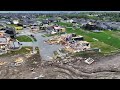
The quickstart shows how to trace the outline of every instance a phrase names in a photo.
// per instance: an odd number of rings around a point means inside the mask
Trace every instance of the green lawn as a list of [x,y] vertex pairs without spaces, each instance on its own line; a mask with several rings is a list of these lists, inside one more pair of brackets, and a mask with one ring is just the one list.
[[32,42],[31,38],[30,38],[26,36],[19,36],[21,37],[17,37],[17,40],[21,42]]
[[103,33],[105,32],[101,33],[92,33],[88,34],[88,36],[98,39],[98,40],[107,44],[116,48],[119,48],[120,50],[120,39],[115,37],[108,33]]

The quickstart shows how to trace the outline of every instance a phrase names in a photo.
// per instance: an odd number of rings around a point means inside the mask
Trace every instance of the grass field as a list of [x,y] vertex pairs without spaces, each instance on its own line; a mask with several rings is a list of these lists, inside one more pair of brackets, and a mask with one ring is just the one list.
[[[91,47],[94,48],[100,48],[103,54],[104,52],[104,54],[108,53],[108,54],[117,50],[120,49],[120,38],[118,37],[120,37],[118,33],[119,32],[113,31],[105,31],[100,33],[96,33],[83,30],[80,29],[78,30],[67,29],[67,33],[77,33],[75,34],[84,36],[85,40],[91,43]],[[93,38],[97,39],[99,41],[94,40]]]

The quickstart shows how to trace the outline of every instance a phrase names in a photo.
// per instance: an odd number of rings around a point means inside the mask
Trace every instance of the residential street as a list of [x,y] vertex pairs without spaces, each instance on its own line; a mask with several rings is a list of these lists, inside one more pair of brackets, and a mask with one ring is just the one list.
[[62,46],[60,45],[50,45],[46,43],[44,43],[44,41],[49,39],[53,37],[43,37],[42,35],[46,34],[44,32],[38,33],[34,33],[36,34],[29,32],[30,31],[26,29],[20,34],[17,35],[19,36],[24,35],[28,36],[26,35],[31,35],[31,34],[35,36],[33,37],[35,37],[37,41],[35,43],[29,42],[20,42],[24,45],[21,46],[31,46],[36,45],[34,46],[39,48],[40,56],[41,56],[43,60],[47,60],[48,61],[52,59],[51,57],[53,56],[54,51],[56,51],[60,48],[62,48]]
[[60,45],[50,45],[46,43],[43,42],[46,40],[51,38],[53,37],[43,37],[41,36],[45,33],[37,33],[39,34],[34,34],[35,38],[37,39],[37,43],[39,48],[40,54],[43,60],[50,60],[53,55],[53,52],[59,50],[57,49],[62,48],[62,46]]

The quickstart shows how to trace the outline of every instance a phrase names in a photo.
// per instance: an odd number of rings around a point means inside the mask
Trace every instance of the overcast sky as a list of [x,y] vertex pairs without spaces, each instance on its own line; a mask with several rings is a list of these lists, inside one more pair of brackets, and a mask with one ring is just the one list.
[[66,12],[70,13],[75,12],[120,12],[120,11],[0,11],[0,13],[55,13]]
[[0,11],[0,13],[55,13],[64,12],[68,12],[66,11]]

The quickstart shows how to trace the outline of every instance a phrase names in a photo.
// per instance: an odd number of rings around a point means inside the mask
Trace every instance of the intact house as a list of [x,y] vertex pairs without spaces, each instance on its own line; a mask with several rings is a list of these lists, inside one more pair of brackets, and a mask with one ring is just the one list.
[[83,21],[84,20],[80,21],[80,24],[82,24],[81,27],[89,30],[120,30],[120,22],[107,22],[109,21],[104,22],[99,20],[100,21],[95,21],[91,20]]
[[81,27],[88,30],[95,30],[100,28],[96,26],[98,25],[92,24],[87,24]]
[[120,30],[120,23],[118,22],[106,22],[106,25],[109,26],[110,29],[113,30]]
[[32,26],[30,27],[32,32],[35,32],[40,30],[39,27],[40,26]]
[[51,26],[49,25],[49,21],[47,20],[42,20],[42,21],[39,26],[39,30],[46,30],[47,28],[47,27]]
[[84,28],[88,30],[98,30],[96,31],[101,30],[105,30],[112,29],[112,27],[111,27],[105,23],[103,22],[96,22],[92,23],[94,22],[90,22],[86,24],[81,27]]
[[17,19],[15,20],[13,20],[13,24],[19,24],[19,20]]
[[54,25],[56,26],[50,26],[46,28],[46,32],[49,34],[54,34],[61,33],[65,33],[66,31],[67,30],[63,27],[59,26]]
[[48,20],[50,23],[52,22],[56,22],[58,21],[54,18],[48,18]]
[[50,22],[48,21],[50,20],[42,20],[42,23],[40,24],[45,25],[43,24],[47,25],[45,24],[49,25]]
[[4,20],[0,20],[0,23],[11,24],[11,21],[8,19],[2,19]]

